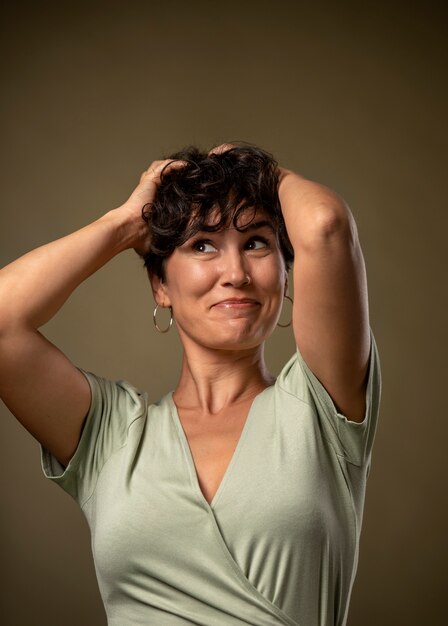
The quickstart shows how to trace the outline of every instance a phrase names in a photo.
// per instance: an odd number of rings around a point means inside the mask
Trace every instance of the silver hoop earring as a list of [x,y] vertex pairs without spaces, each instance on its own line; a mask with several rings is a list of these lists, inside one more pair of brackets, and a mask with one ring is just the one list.
[[165,333],[169,331],[171,327],[173,322],[172,308],[173,307],[169,306],[170,312],[170,319],[168,327],[166,329],[162,329],[158,326],[156,318],[158,308],[161,305],[157,304],[154,310],[153,315],[153,320],[156,330],[161,333]]
[[[291,321],[287,324],[281,324],[277,323],[277,326],[284,328],[289,327],[292,323],[292,318]],[[293,302],[292,298],[287,295],[285,295],[284,298],[289,300],[290,301],[292,306],[293,306]]]

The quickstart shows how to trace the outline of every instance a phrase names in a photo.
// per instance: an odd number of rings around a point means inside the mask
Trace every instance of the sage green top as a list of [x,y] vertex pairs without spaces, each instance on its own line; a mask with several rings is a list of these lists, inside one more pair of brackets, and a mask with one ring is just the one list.
[[243,625],[260,626],[343,626],[346,622],[350,595],[357,566],[364,497],[380,403],[381,377],[377,347],[371,330],[371,345],[365,421],[353,423],[337,412],[332,399],[296,351],[273,384],[255,397],[230,464],[210,506],[200,490],[189,445],[170,392],[154,404],[127,382],[113,382],[84,371],[92,390],[92,402],[78,447],[66,470],[42,448],[43,471],[78,502],[91,529],[93,555],[100,589],[110,626],[174,626],[192,624],[203,626]]

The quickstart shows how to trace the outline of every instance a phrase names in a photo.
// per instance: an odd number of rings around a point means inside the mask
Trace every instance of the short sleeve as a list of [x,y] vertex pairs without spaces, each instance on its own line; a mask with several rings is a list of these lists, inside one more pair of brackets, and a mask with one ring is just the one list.
[[146,417],[147,407],[147,397],[125,381],[111,381],[80,369],[87,379],[91,389],[91,403],[77,448],[67,467],[65,469],[50,452],[41,446],[41,458],[42,468],[45,476],[58,484],[82,506],[93,492],[99,475],[104,465],[111,456],[126,444],[129,429],[135,421]]
[[322,384],[309,368],[297,347],[295,354],[281,372],[279,384],[287,392],[312,405],[320,422],[323,435],[331,443],[337,454],[341,455],[349,462],[357,466],[370,465],[370,459],[378,420],[382,386],[380,362],[377,345],[371,327],[370,336],[371,340],[366,393],[366,412],[362,422],[354,422],[338,412],[330,395]]

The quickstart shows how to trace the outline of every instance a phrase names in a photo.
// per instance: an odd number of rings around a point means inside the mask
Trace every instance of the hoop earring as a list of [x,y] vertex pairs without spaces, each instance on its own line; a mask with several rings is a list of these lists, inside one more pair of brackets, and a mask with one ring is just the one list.
[[173,307],[169,306],[170,312],[170,319],[168,327],[165,329],[161,329],[158,325],[156,319],[157,311],[160,305],[158,304],[157,304],[153,312],[153,320],[156,330],[161,333],[165,333],[169,331],[171,327],[173,322],[172,308]]
[[[281,324],[277,323],[277,326],[284,328],[289,327],[292,323],[292,318],[291,321],[287,324]],[[292,306],[293,306],[293,302],[292,298],[287,295],[285,295],[284,298],[289,300],[290,301]]]

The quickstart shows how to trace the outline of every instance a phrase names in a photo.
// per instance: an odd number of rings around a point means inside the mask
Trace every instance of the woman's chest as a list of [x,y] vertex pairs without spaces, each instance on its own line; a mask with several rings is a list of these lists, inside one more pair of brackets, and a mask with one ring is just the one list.
[[[144,578],[137,583],[138,592],[164,580],[164,588],[154,587],[154,596],[166,597],[167,590],[183,588],[198,579],[203,590],[203,580],[215,581],[219,591],[229,587],[229,580],[238,584],[238,594],[242,580],[253,591],[277,602],[290,615],[296,615],[296,606],[318,606],[321,583],[326,594],[329,588],[322,576],[323,571],[333,577],[331,584],[338,589],[341,569],[344,580],[350,580],[356,546],[356,527],[350,494],[337,457],[322,438],[312,413],[290,401],[291,407],[265,397],[246,419],[216,423],[205,430],[192,420],[180,418],[171,405],[169,413],[154,407],[141,437],[131,438],[102,469],[95,492],[85,510],[90,526],[97,570],[107,583],[120,581],[119,589],[134,589],[136,572]],[[186,596],[197,597],[194,589],[186,588]]]
[[211,504],[224,478],[234,456],[243,433],[249,406],[239,407],[238,415],[225,414],[204,420],[198,420],[184,412],[179,411],[179,418],[185,438],[185,442],[188,446],[199,486],[205,499]]
[[[271,555],[273,568],[288,545],[287,561],[308,562],[329,544],[336,555],[347,550],[351,555],[355,538],[351,499],[337,460],[312,428],[298,428],[297,422],[285,415],[274,417],[259,418],[201,428],[186,419],[183,423],[168,419],[150,421],[143,439],[128,442],[103,469],[95,493],[86,512],[92,531],[97,565],[108,572],[112,563],[134,563],[130,570],[148,567],[147,563],[168,561],[183,553],[183,546],[191,550],[197,542],[203,542],[206,551],[225,548],[247,576],[255,581],[263,570],[262,563]],[[260,567],[252,571],[255,549]]]

